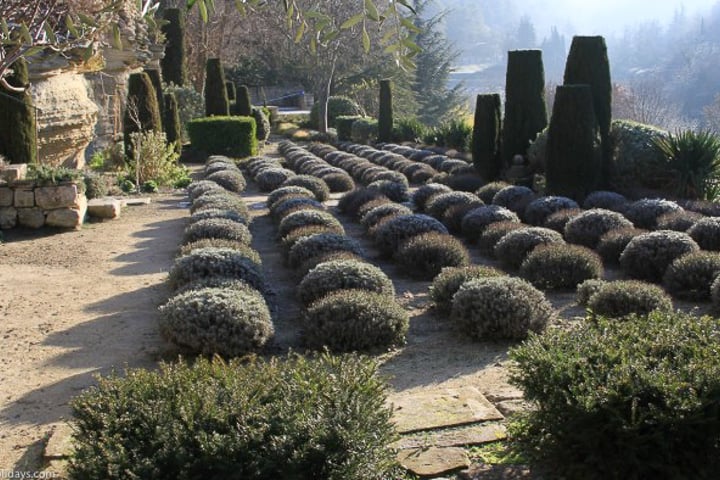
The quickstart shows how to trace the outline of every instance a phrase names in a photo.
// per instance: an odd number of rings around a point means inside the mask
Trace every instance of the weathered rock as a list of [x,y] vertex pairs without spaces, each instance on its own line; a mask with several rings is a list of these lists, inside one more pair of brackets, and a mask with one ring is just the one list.
[[461,448],[441,448],[431,447],[429,448],[407,449],[399,452],[397,458],[399,462],[402,466],[416,475],[425,476],[436,476],[466,468],[470,466],[470,461],[465,451]]
[[14,194],[13,190],[8,187],[0,187],[0,207],[5,207],[12,206],[14,198]]
[[54,428],[45,448],[44,455],[46,460],[69,458],[72,450],[72,428],[67,423],[59,423],[54,426]]
[[58,209],[49,211],[47,215],[46,222],[48,226],[63,228],[77,228],[82,225],[83,221],[84,215],[81,215],[81,211],[77,209],[71,209]]
[[73,207],[78,208],[78,193],[76,184],[61,185],[40,187],[35,189],[35,201],[38,206],[45,209],[53,209],[67,207]]
[[42,227],[45,223],[45,215],[42,209],[35,207],[28,208],[21,208],[17,209],[18,224],[25,227],[34,228],[38,228]]
[[429,447],[429,446],[440,447],[455,447],[473,445],[498,441],[507,438],[506,429],[503,425],[492,423],[488,424],[473,425],[450,430],[427,432],[423,432],[416,434],[403,437],[391,445],[392,448],[401,449]]
[[3,180],[7,182],[12,182],[26,179],[27,173],[27,164],[12,164],[4,166],[0,170],[0,180]]
[[16,188],[14,195],[14,207],[35,207],[35,197],[34,192],[32,188]]
[[427,390],[417,393],[395,395],[390,399],[394,409],[393,420],[396,425],[398,432],[402,433],[446,427],[493,420],[503,420],[503,415],[475,388],[469,387],[454,389],[439,389]]
[[111,219],[119,217],[121,213],[122,201],[110,197],[100,198],[89,200],[88,205],[88,214],[92,217],[107,219]]
[[0,207],[0,229],[7,229],[14,228],[17,224],[17,209],[13,207]]

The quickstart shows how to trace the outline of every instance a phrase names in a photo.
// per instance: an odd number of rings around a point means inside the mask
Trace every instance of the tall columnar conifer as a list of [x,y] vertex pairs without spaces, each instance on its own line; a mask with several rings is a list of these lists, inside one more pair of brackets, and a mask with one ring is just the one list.
[[127,105],[125,109],[124,122],[124,139],[127,153],[131,157],[131,150],[132,146],[130,134],[139,131],[162,131],[161,113],[154,88],[151,80],[147,73],[140,72],[129,75],[128,88]]
[[612,114],[611,110],[612,96],[612,88],[609,62],[606,44],[603,36],[577,36],[573,38],[567,60],[564,77],[564,84],[585,84],[590,85],[593,97],[593,105],[602,141],[603,169],[602,168],[603,181],[608,181],[610,172],[612,157],[612,148],[609,136]]
[[236,91],[236,99],[233,111],[233,115],[244,116],[252,116],[252,106],[249,88],[245,85],[241,85]]
[[590,85],[566,85],[557,87],[551,120],[548,131],[546,169],[546,186],[548,194],[565,196],[581,201],[590,192],[599,188],[602,168],[602,158],[599,146],[600,141],[599,130],[594,110],[592,91]]
[[379,106],[378,127],[378,142],[389,142],[392,140],[393,122],[392,88],[392,82],[388,79],[380,80]]
[[162,123],[164,108],[164,98],[162,86],[161,72],[157,69],[144,69],[145,73],[149,76],[153,86],[157,100],[159,109],[161,113],[161,123]]
[[518,154],[525,155],[529,145],[547,125],[547,110],[544,91],[545,85],[544,70],[541,50],[517,50],[508,52],[508,61],[506,75],[506,83],[505,116],[503,131],[503,159],[506,165],[510,164],[513,157]]
[[173,143],[178,153],[181,151],[182,146],[181,121],[180,123],[179,111],[176,96],[172,93],[166,93],[164,96],[164,107],[163,124],[168,143]]
[[474,165],[478,172],[485,181],[490,182],[498,179],[502,170],[501,141],[502,126],[501,117],[501,100],[499,94],[484,94],[477,95],[472,138],[472,156]]
[[24,92],[16,93],[0,88],[0,152],[12,163],[37,163],[36,151],[37,139],[35,112],[32,106],[31,96],[28,89],[29,85],[27,62],[21,58],[12,65],[13,74],[7,78],[8,83],[15,87],[26,87]]
[[168,22],[160,27],[166,38],[166,43],[165,54],[160,63],[162,71],[162,77],[166,83],[173,83],[179,86],[183,86],[187,81],[184,38],[185,22],[185,18],[182,10],[177,8],[167,8],[164,13],[164,19]]
[[225,81],[224,71],[220,59],[216,58],[207,59],[206,68],[206,73],[204,94],[206,105],[206,116],[225,116],[229,115],[229,103]]
[[237,97],[236,92],[236,88],[235,84],[231,81],[226,81],[225,84],[227,91],[228,96],[228,100],[232,103],[236,101]]

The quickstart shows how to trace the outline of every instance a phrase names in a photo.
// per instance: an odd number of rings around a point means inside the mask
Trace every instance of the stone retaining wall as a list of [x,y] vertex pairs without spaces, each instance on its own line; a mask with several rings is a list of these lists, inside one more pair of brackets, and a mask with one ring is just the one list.
[[18,226],[33,228],[39,228],[44,226],[64,228],[79,228],[83,223],[88,203],[85,194],[78,191],[78,186],[73,183],[45,186],[37,185],[34,181],[22,180],[6,185],[0,185],[0,229],[9,229]]

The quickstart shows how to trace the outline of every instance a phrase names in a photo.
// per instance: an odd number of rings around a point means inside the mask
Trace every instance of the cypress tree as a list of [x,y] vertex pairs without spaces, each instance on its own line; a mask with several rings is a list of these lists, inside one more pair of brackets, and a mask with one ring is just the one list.
[[145,69],[144,72],[148,74],[153,86],[157,100],[159,109],[161,113],[161,124],[163,119],[164,105],[164,98],[162,86],[161,73],[158,69]]
[[612,111],[611,113],[612,91],[610,68],[606,44],[603,36],[575,36],[572,41],[565,68],[564,84],[585,84],[590,85],[593,97],[593,105],[599,128],[602,142],[603,168],[603,180],[606,181],[609,177],[612,158],[612,148],[609,139]]
[[[130,134],[139,131],[162,131],[161,113],[153,85],[151,80],[146,72],[131,74],[128,81],[128,94],[127,98],[128,106],[125,110],[124,121],[124,138],[127,155],[132,157],[131,153],[132,146]],[[136,114],[138,118],[133,118]]]
[[236,88],[234,83],[230,81],[226,81],[225,84],[227,90],[228,98],[228,99],[231,103],[236,101],[237,97],[236,92]]
[[225,116],[229,115],[229,102],[226,88],[225,87],[225,80],[224,71],[220,59],[216,58],[207,59],[206,68],[205,88],[204,93],[206,105],[206,116]]
[[252,116],[252,106],[250,94],[249,89],[246,85],[241,85],[236,91],[236,99],[233,111],[233,115],[244,116]]
[[593,105],[593,97],[590,85],[566,85],[557,87],[551,120],[548,132],[546,168],[546,186],[548,195],[561,195],[582,201],[587,194],[600,186],[602,170],[602,159],[599,147],[600,140],[598,126]]
[[378,125],[378,142],[389,142],[392,140],[393,120],[392,89],[392,85],[389,79],[380,80],[379,108]]
[[166,38],[166,43],[165,54],[160,63],[162,71],[162,77],[166,83],[173,83],[179,86],[183,86],[187,80],[187,74],[185,64],[185,47],[184,42],[185,18],[182,10],[177,8],[169,8],[164,10],[164,18],[167,22],[160,28]]
[[518,154],[525,156],[529,145],[547,125],[547,110],[544,91],[545,87],[544,70],[542,59],[542,52],[538,50],[517,50],[508,52],[508,61],[506,75],[506,91],[502,154],[505,165],[509,165],[513,157]]
[[12,65],[13,74],[6,79],[12,87],[26,87],[25,91],[20,93],[7,91],[0,86],[0,152],[8,158],[11,163],[37,163],[36,151],[37,143],[37,136],[35,114],[29,92],[29,79],[26,61],[21,58]]
[[164,96],[164,108],[163,123],[168,143],[174,143],[177,152],[180,153],[182,146],[181,124],[179,115],[179,111],[176,97],[174,93],[166,93]]
[[501,119],[501,103],[500,94],[484,94],[477,95],[472,138],[472,156],[474,165],[479,174],[487,183],[498,179],[502,170],[501,141],[502,124]]

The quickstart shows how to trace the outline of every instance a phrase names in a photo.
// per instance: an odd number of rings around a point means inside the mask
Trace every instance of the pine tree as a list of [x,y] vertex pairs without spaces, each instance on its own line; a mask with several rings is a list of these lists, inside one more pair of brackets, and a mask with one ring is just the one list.
[[378,142],[389,142],[392,140],[393,122],[392,86],[390,79],[384,79],[380,81],[379,105],[378,128]]
[[472,152],[473,164],[480,175],[487,183],[498,179],[502,170],[501,141],[502,126],[501,121],[501,101],[500,94],[477,95],[472,138]]
[[183,86],[187,81],[184,38],[185,34],[185,18],[182,10],[177,8],[169,8],[164,10],[164,19],[168,22],[160,27],[166,38],[166,43],[165,54],[160,63],[162,71],[162,77],[166,83],[173,83],[179,86]]
[[602,167],[602,159],[599,147],[600,137],[593,105],[593,97],[590,85],[565,85],[557,87],[554,105],[548,133],[546,167],[546,188],[548,194],[566,196],[581,201],[586,195],[600,186]]
[[229,115],[229,104],[227,92],[225,85],[225,80],[223,68],[220,59],[216,58],[207,59],[206,68],[206,73],[204,94],[206,105],[206,116],[225,116]]
[[[11,163],[37,163],[37,137],[35,113],[28,88],[24,92],[16,93],[0,89],[0,153],[6,156]],[[29,87],[28,69],[26,61],[21,58],[13,64],[13,74],[7,78],[8,83],[14,87]]]
[[603,167],[602,172],[604,182],[610,177],[612,154],[612,148],[609,136],[612,113],[611,109],[612,99],[612,88],[610,70],[606,44],[603,36],[575,36],[572,41],[566,64],[564,79],[564,85],[577,84],[585,84],[590,85],[593,98],[593,105],[601,137],[602,145]]
[[508,52],[508,60],[506,76],[506,97],[502,152],[504,164],[509,165],[515,155],[525,155],[529,145],[547,125],[547,108],[545,100],[545,85],[542,52],[538,50],[519,50]]
[[178,105],[176,97],[173,93],[168,93],[164,95],[164,108],[163,123],[167,141],[169,143],[174,143],[177,152],[179,153],[182,148],[182,136]]

